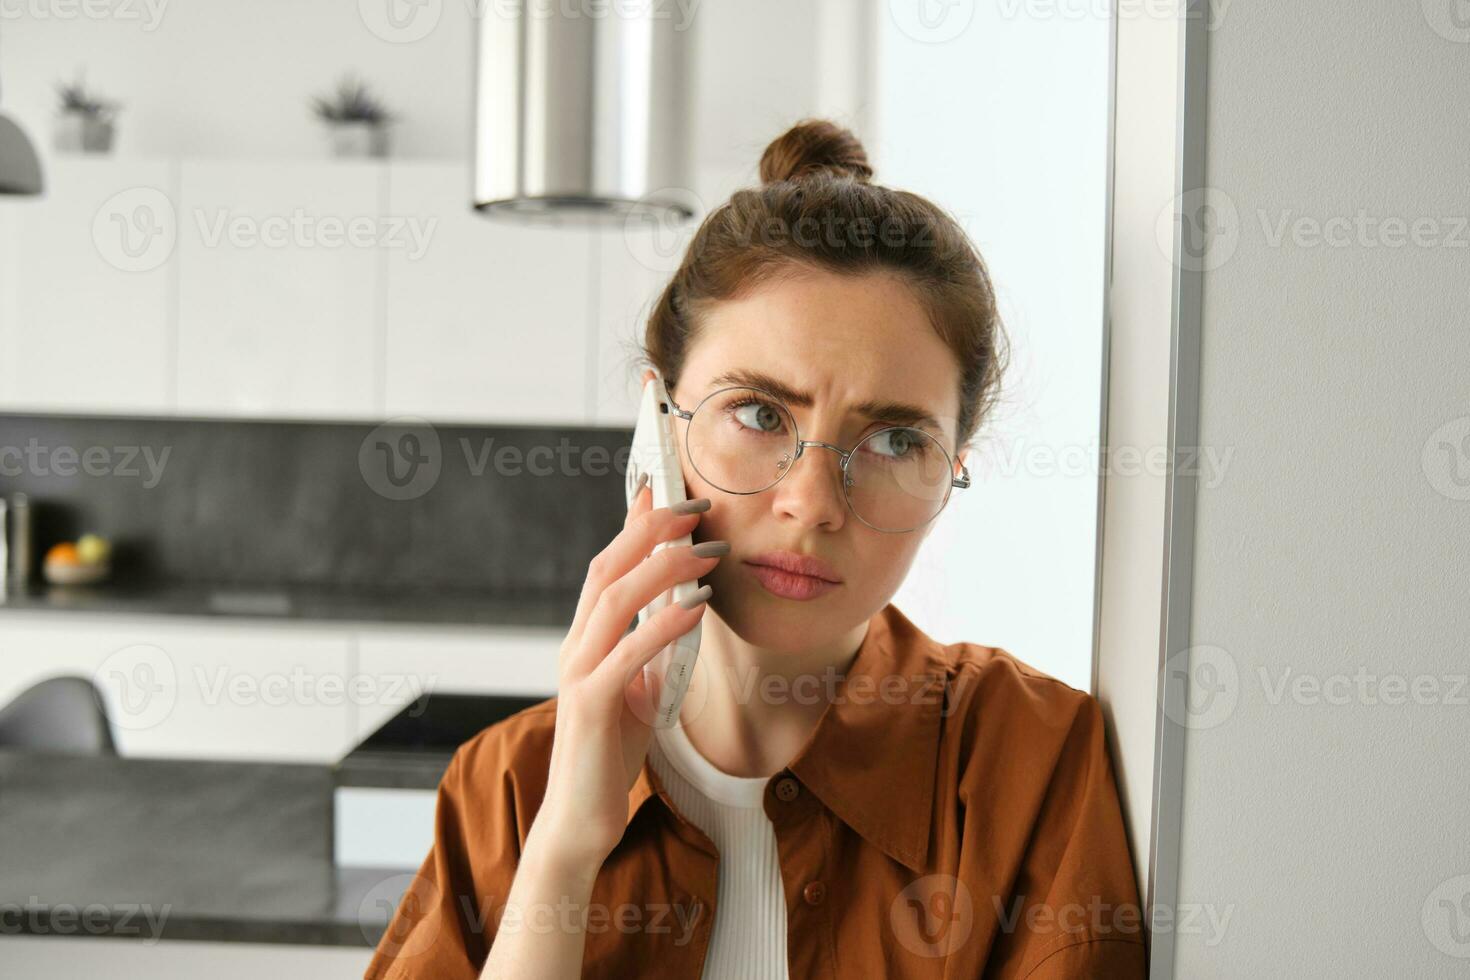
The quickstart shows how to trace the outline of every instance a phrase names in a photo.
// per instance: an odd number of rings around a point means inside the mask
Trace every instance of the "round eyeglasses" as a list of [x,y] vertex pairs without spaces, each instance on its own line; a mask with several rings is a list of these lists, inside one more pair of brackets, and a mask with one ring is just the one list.
[[808,446],[823,447],[839,454],[846,502],[858,520],[880,532],[897,533],[915,530],[937,517],[947,503],[952,487],[968,488],[971,482],[967,468],[960,463],[960,476],[955,476],[955,462],[937,438],[919,428],[889,426],[866,435],[850,452],[823,441],[801,439],[792,413],[782,401],[763,389],[741,386],[718,390],[704,398],[691,413],[671,401],[674,414],[687,422],[685,444],[689,463],[707,483],[727,493],[747,495],[765,491],[782,479]]

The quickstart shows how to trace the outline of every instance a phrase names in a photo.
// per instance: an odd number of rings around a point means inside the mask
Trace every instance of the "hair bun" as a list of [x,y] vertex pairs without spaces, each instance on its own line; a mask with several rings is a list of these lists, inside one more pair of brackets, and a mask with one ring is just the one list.
[[811,174],[825,172],[839,176],[848,176],[862,183],[869,182],[874,172],[861,141],[848,129],[824,119],[806,119],[798,122],[769,145],[761,158],[759,172],[763,185],[797,179]]

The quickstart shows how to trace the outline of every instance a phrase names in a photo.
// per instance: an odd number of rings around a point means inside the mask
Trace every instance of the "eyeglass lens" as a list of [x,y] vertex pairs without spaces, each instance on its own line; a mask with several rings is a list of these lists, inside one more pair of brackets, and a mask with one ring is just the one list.
[[[707,482],[728,493],[750,494],[769,488],[780,479],[796,459],[798,431],[792,414],[785,404],[757,388],[736,387],[719,390],[702,401],[689,419],[687,448],[691,465]],[[846,472],[845,492],[855,514],[872,527],[887,531],[911,530],[929,521],[943,509],[952,485],[953,473],[950,457],[936,438],[921,429],[888,427],[869,433],[853,450]]]

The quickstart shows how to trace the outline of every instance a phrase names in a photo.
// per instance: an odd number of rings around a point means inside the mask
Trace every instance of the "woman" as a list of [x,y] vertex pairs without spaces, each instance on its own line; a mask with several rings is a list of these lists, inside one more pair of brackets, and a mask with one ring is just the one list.
[[[1002,366],[1001,326],[985,265],[962,231],[940,208],[917,196],[875,185],[863,148],[845,128],[807,120],[777,139],[761,158],[761,188],[741,191],[706,218],[647,324],[646,358],[668,383],[689,504],[656,510],[644,485],[617,536],[591,563],[559,664],[559,697],[487,728],[458,750],[439,787],[435,843],[394,917],[366,974],[371,978],[898,977],[1133,978],[1145,975],[1137,893],[1097,702],[997,649],[969,643],[939,645],[890,604],[953,485],[966,486],[968,445],[993,401]],[[650,730],[642,665],[700,622],[701,654],[675,729]],[[673,604],[628,632],[638,610],[676,581],[703,580],[691,609]],[[653,551],[657,544],[691,533],[696,545]]]

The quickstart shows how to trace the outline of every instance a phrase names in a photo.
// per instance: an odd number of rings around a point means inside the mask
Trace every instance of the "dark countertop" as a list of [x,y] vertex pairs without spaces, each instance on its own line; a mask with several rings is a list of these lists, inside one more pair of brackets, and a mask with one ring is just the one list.
[[578,594],[546,591],[458,593],[450,592],[397,592],[381,593],[288,586],[250,586],[177,583],[143,586],[104,585],[92,587],[33,585],[24,590],[0,586],[0,615],[8,610],[77,613],[127,613],[226,617],[230,618],[520,627],[566,627],[572,622]]
[[401,869],[338,869],[331,857],[332,767],[319,765],[47,755],[0,751],[0,908],[12,909],[5,923],[26,934],[106,935],[156,939],[375,946],[412,876]]

